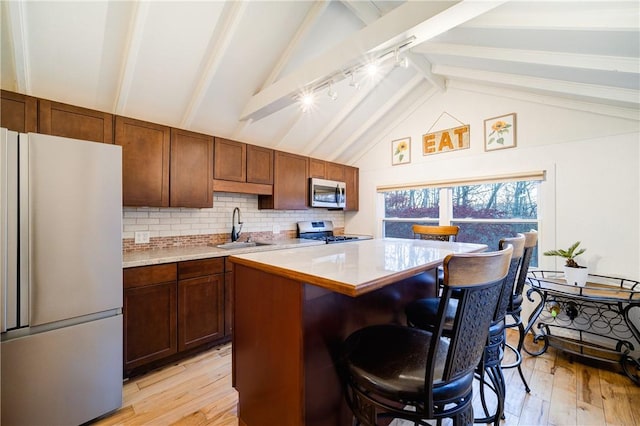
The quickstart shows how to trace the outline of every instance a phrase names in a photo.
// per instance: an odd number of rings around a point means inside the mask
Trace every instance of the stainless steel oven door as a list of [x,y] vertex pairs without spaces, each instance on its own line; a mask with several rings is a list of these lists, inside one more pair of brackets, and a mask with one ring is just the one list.
[[324,179],[310,178],[310,205],[313,207],[340,208],[344,208],[346,200],[346,186],[344,182],[333,181]]

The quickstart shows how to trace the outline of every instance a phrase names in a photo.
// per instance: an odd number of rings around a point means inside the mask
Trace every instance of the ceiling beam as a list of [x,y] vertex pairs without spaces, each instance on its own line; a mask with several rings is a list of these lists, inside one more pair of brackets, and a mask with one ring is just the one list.
[[[385,141],[390,133],[404,122],[412,114],[432,97],[441,92],[435,87],[431,87],[425,94],[412,103],[410,107],[403,109],[402,113],[397,118],[387,125],[383,131],[379,132],[380,136],[378,139],[367,144],[347,161],[343,162],[346,164],[354,164],[358,161],[368,152],[381,142]],[[423,140],[418,140],[421,145]]]
[[427,80],[433,85],[441,91],[444,91],[446,88],[446,80],[443,76],[434,74],[432,71],[432,65],[424,56],[416,54],[412,52],[406,52],[405,54],[409,60],[411,65]]
[[378,85],[382,81],[390,74],[393,68],[389,67],[384,75],[381,75],[376,84],[372,84],[366,87],[360,87],[344,106],[333,118],[330,122],[323,126],[321,132],[316,135],[309,143],[305,144],[303,151],[304,155],[311,155],[326,139],[343,121],[347,119],[350,115]]
[[16,90],[20,93],[31,94],[30,69],[28,58],[29,58],[29,48],[26,35],[25,9],[25,2],[2,2],[2,6],[5,10],[8,17],[9,29],[12,45],[12,55],[14,60],[16,84]]
[[527,50],[466,45],[447,43],[436,43],[428,42],[414,48],[413,51],[424,54],[431,54],[486,59],[499,61],[512,62],[564,67],[628,73],[640,74],[640,58],[592,55],[561,52]]
[[420,75],[416,75],[382,105],[376,109],[375,113],[370,116],[368,120],[364,121],[357,129],[353,131],[348,139],[340,142],[340,148],[333,151],[332,156],[327,160],[334,161],[363,135],[368,130],[377,123],[407,95],[418,85],[424,81],[424,78]]
[[483,15],[463,25],[464,27],[502,29],[521,29],[544,30],[554,29],[565,30],[614,31],[638,31],[638,16],[639,10],[637,1],[614,2],[569,1],[563,2],[555,1],[533,3],[519,2],[514,2],[489,14]]
[[114,114],[124,115],[124,111],[132,85],[136,66],[144,31],[150,5],[150,2],[135,2],[133,8],[128,32],[126,40],[126,44],[123,49],[124,55],[124,60],[121,66],[113,107]]
[[330,3],[325,0],[315,1],[305,18],[279,59],[269,75],[261,87],[261,90],[270,85],[275,81],[291,58],[296,49],[308,33],[313,27],[319,18],[324,12]]
[[[302,119],[305,113],[301,108],[288,120],[287,120],[285,125],[281,126],[280,130],[278,135],[274,138],[277,142],[271,146],[275,149],[283,148],[286,144],[286,140],[292,131],[295,127]],[[297,148],[295,152],[298,152]]]
[[640,112],[638,107],[622,107],[610,105],[599,102],[591,102],[532,92],[521,88],[508,88],[462,80],[452,80],[448,82],[448,89],[455,89],[501,97],[514,99],[521,101],[536,103],[547,106],[552,106],[618,118],[622,118],[636,121],[640,121]]
[[222,59],[229,48],[242,16],[247,6],[247,2],[241,1],[236,2],[226,2],[220,18],[220,24],[216,26],[216,30],[212,34],[207,53],[207,60],[198,80],[190,97],[190,100],[181,119],[180,126],[184,128],[190,128],[197,112],[200,107],[212,81],[219,69]]
[[352,0],[342,0],[341,3],[348,9],[361,21],[365,24],[368,25],[381,17],[381,12],[375,5],[372,1]]
[[320,54],[291,73],[253,96],[243,110],[240,120],[252,119],[257,120],[281,109],[294,102],[294,96],[303,88],[364,61],[367,53],[377,52],[386,49],[415,36],[415,44],[419,44],[490,10],[505,2],[503,1],[473,1],[467,0],[455,3],[447,2],[407,2],[393,10],[381,18],[349,37],[342,43]]
[[517,87],[534,90],[544,93],[555,93],[570,97],[578,97],[613,101],[629,105],[640,105],[640,91],[636,90],[589,84],[519,75],[441,65],[434,65],[433,73],[446,75],[450,81],[454,78],[492,84],[504,87]]

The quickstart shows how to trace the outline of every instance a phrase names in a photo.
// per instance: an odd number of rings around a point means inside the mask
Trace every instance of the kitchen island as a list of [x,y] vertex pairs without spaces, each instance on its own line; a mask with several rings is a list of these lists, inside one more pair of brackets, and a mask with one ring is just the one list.
[[404,305],[417,298],[434,296],[437,289],[420,274],[431,274],[448,254],[485,251],[486,245],[403,239],[375,239],[370,240],[267,252],[234,255],[229,258],[235,265],[234,329],[233,340],[233,371],[234,385],[239,393],[238,417],[248,426],[287,425],[351,425],[351,415],[344,399],[335,365],[341,343],[351,332],[368,325],[383,323],[405,323]]

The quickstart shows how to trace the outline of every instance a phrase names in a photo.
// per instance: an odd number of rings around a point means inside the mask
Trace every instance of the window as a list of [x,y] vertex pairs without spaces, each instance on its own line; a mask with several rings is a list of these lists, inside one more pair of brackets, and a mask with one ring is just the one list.
[[[420,223],[424,224],[428,223],[437,225],[439,221],[440,191],[436,188],[425,188],[423,189],[412,189],[388,192],[384,193],[385,214],[385,218],[393,218],[420,219]],[[407,238],[413,238],[411,227],[417,221],[413,220],[403,221],[385,220],[384,225],[384,236],[388,237]]]
[[[416,223],[423,224],[452,224],[461,226],[457,241],[487,244],[490,249],[497,249],[497,244],[500,238],[515,235],[516,233],[539,229],[538,206],[538,194],[540,179],[520,180],[506,179],[468,185],[433,186],[393,189],[384,191],[384,208],[383,229],[384,237],[413,238],[412,225]],[[534,254],[530,264],[537,267],[537,253]]]

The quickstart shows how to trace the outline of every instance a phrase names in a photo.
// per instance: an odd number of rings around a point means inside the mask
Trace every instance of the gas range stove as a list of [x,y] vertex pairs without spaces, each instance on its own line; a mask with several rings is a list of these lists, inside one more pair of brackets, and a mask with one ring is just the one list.
[[297,228],[298,238],[309,239],[321,241],[324,241],[328,244],[371,239],[371,236],[357,235],[334,235],[333,230],[333,222],[328,220],[326,221],[302,221],[297,223]]

